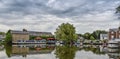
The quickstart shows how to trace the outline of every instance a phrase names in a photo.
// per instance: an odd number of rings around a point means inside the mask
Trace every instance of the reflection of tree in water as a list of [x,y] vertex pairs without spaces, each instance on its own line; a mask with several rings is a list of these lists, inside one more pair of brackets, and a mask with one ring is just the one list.
[[12,45],[5,44],[4,46],[6,51],[7,56],[10,57],[11,57],[12,51]]
[[81,50],[90,51],[94,53],[95,54],[102,55],[106,53],[102,51],[100,51],[100,47],[98,46],[94,47],[94,45],[91,45],[91,46],[80,48],[82,49],[78,49]]
[[0,51],[3,51],[4,50],[4,46],[2,45],[0,45]]
[[74,59],[76,51],[77,51],[77,47],[73,46],[69,46],[65,45],[66,46],[57,46],[56,49],[55,53],[57,58],[62,59]]

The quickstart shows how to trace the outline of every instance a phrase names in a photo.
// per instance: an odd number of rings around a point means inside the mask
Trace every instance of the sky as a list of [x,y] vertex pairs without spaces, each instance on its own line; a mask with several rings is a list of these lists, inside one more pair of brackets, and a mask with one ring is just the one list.
[[80,33],[91,32],[95,30],[109,30],[109,28],[115,28],[119,26],[119,22],[116,13],[115,15],[116,6],[117,8],[120,4],[120,0],[0,0],[0,31],[4,31],[5,32],[10,29],[13,30],[22,30],[24,28],[30,31],[41,31],[50,32],[54,33],[56,29],[58,26],[59,25],[63,23],[68,23],[66,22],[73,24],[76,29],[76,33]]

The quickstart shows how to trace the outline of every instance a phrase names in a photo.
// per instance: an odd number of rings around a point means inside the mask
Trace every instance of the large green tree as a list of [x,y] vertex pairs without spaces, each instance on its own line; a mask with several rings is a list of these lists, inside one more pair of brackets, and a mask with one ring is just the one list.
[[57,27],[59,28],[57,28],[55,33],[56,37],[56,39],[65,41],[67,43],[71,43],[77,39],[78,38],[76,32],[75,27],[71,24],[67,23],[63,23],[59,26]]
[[7,30],[9,31],[6,33],[5,43],[10,44],[12,43],[12,36],[10,32],[11,32],[11,30]]

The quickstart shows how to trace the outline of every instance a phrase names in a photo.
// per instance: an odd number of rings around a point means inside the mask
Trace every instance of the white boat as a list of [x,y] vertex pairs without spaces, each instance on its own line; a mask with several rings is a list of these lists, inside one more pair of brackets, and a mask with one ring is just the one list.
[[118,44],[118,42],[114,40],[110,40],[109,39],[108,44]]
[[108,48],[118,48],[119,47],[118,42],[117,40],[109,40],[108,43]]
[[108,44],[108,48],[118,48],[119,46],[120,45],[114,44]]
[[120,42],[120,39],[115,39],[115,41]]

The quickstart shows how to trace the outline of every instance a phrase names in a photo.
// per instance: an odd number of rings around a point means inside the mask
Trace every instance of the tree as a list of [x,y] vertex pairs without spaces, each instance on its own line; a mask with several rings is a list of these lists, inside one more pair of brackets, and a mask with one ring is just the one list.
[[59,26],[57,27],[59,28],[57,28],[55,33],[56,37],[56,39],[65,41],[67,43],[73,43],[71,42],[76,41],[77,37],[76,31],[74,26],[68,23],[63,23]]
[[90,40],[94,40],[96,39],[92,36],[90,36]]
[[85,37],[84,38],[89,40],[90,39],[91,41],[91,37],[93,39],[100,39],[100,34],[102,33],[103,34],[107,34],[107,31],[103,30],[95,30],[97,31],[93,31],[93,33],[90,33],[88,32],[82,35],[83,34],[79,34],[79,36]]
[[120,7],[119,5],[116,9],[116,14],[119,20],[120,20]]
[[87,32],[87,33],[84,34],[84,38],[86,39],[90,39],[90,36],[91,34]]
[[2,35],[6,34],[4,32],[0,32],[1,36]]
[[119,5],[116,9],[116,13],[120,13],[120,7]]
[[27,29],[23,29],[23,31],[27,32]]
[[108,31],[101,30],[98,30],[94,31],[91,35],[96,39],[100,39],[100,35],[101,33],[104,34],[102,33],[106,34],[107,32]]
[[8,30],[8,32],[6,34],[5,42],[11,44],[12,42],[12,36],[10,32],[12,31],[10,30]]

